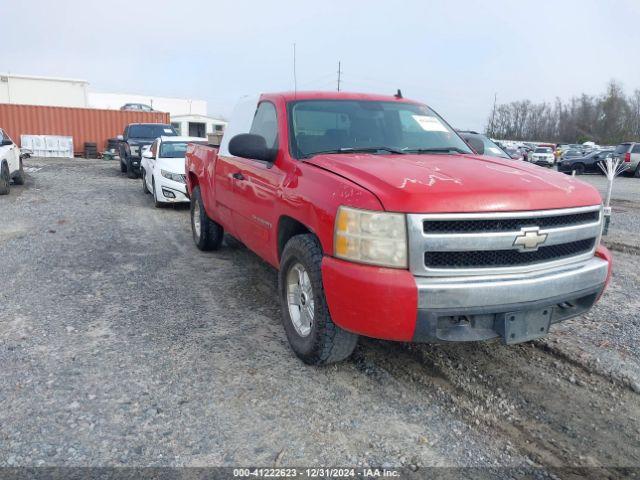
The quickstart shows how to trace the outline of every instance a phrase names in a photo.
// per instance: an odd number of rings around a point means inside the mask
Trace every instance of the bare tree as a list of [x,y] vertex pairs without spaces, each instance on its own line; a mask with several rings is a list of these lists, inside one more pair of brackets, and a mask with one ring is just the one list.
[[636,89],[631,96],[627,97],[621,84],[613,80],[607,85],[606,92],[598,97],[584,94],[564,102],[557,98],[553,104],[545,103],[534,104],[528,100],[513,102],[506,104],[494,104],[487,123],[486,131],[489,136],[500,139],[529,140],[576,143],[590,140],[603,144],[614,144],[627,140],[640,140],[640,90]]

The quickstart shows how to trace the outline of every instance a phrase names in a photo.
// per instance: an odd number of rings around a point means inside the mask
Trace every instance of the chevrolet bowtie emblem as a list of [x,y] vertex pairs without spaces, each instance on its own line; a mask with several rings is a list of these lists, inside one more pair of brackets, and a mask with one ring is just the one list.
[[522,252],[531,251],[536,251],[540,245],[541,245],[546,241],[548,234],[539,232],[539,227],[526,227],[521,229],[520,234],[516,236],[513,246],[518,247],[518,250]]

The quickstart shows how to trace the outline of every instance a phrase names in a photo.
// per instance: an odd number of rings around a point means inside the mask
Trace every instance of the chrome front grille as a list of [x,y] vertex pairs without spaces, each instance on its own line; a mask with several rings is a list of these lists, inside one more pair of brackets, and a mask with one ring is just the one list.
[[490,214],[408,214],[410,270],[416,275],[427,276],[474,275],[529,272],[567,264],[591,258],[599,241],[602,217],[601,205],[569,209],[517,212],[501,212]]

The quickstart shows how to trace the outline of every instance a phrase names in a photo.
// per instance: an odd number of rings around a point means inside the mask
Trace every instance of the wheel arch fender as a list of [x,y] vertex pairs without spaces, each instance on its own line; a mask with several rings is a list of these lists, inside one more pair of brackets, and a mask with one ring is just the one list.
[[303,234],[312,234],[318,238],[317,234],[310,227],[300,220],[288,215],[284,214],[279,217],[277,227],[277,259],[279,264],[285,247],[288,241],[295,236]]

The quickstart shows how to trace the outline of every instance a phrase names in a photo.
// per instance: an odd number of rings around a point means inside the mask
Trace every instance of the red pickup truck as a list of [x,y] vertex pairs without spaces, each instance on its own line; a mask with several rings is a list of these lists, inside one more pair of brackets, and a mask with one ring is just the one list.
[[190,196],[193,239],[200,250],[218,249],[226,231],[279,270],[278,292],[286,334],[295,353],[308,364],[322,364],[341,360],[351,355],[359,335],[399,341],[430,342],[476,341],[497,338],[508,344],[532,340],[547,333],[551,325],[587,311],[599,298],[611,277],[611,255],[600,243],[603,215],[600,195],[594,188],[574,178],[527,163],[476,154],[441,117],[426,105],[400,97],[328,92],[265,94],[239,102],[219,148],[191,144],[186,155],[186,181]]

